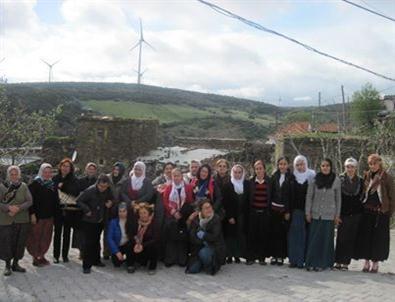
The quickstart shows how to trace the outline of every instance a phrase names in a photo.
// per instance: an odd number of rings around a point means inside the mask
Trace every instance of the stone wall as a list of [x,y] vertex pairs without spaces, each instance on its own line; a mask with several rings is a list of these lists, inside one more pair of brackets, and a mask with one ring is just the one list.
[[156,120],[132,119],[126,119],[107,117],[84,116],[78,119],[78,125],[75,138],[78,155],[76,163],[81,167],[91,161],[95,162],[102,168],[109,168],[117,161],[122,161],[129,165],[138,157],[146,155],[148,152],[158,147],[158,132],[159,122]]
[[174,137],[173,144],[177,146],[192,148],[203,148],[216,149],[235,150],[239,150],[244,149],[247,140],[243,139],[219,138],[184,137]]

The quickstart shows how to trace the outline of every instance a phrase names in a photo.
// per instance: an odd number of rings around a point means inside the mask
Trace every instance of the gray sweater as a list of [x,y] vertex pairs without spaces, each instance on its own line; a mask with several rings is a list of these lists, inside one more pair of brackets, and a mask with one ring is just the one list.
[[340,179],[336,177],[332,186],[330,189],[324,189],[326,188],[318,189],[314,179],[309,183],[306,198],[305,211],[306,215],[312,215],[312,219],[333,220],[337,217],[340,217],[341,205],[341,184]]

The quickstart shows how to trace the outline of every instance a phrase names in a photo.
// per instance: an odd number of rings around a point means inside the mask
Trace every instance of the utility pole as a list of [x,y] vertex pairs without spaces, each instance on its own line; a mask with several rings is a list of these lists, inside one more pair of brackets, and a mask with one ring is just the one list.
[[319,92],[318,95],[318,106],[320,110],[321,108],[321,92]]
[[345,102],[344,87],[345,86],[341,85],[342,99],[342,124],[343,132],[346,132],[346,121]]

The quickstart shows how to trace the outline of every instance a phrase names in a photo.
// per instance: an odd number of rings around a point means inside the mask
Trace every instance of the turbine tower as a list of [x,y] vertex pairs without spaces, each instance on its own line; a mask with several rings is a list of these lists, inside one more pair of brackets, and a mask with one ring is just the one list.
[[48,79],[48,83],[51,83],[53,75],[52,70],[54,65],[55,65],[61,60],[58,60],[51,64],[46,61],[42,59],[41,59],[43,63],[44,63],[48,66],[49,70]]
[[144,38],[143,31],[142,21],[140,18],[140,37],[139,41],[129,50],[131,51],[138,47],[139,47],[138,62],[138,69],[136,72],[138,76],[137,79],[137,84],[141,84],[141,81],[142,77],[146,71],[145,69],[143,72],[141,71],[142,53],[143,47],[142,47],[144,43],[150,47],[151,49],[155,50],[153,46],[148,43]]

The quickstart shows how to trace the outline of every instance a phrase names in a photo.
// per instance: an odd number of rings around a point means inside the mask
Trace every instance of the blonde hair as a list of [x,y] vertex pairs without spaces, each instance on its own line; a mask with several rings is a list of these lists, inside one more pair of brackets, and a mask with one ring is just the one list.
[[225,159],[222,158],[222,159],[217,160],[215,164],[216,167],[220,165],[222,163],[224,163],[227,167],[229,170],[230,166],[229,162]]

